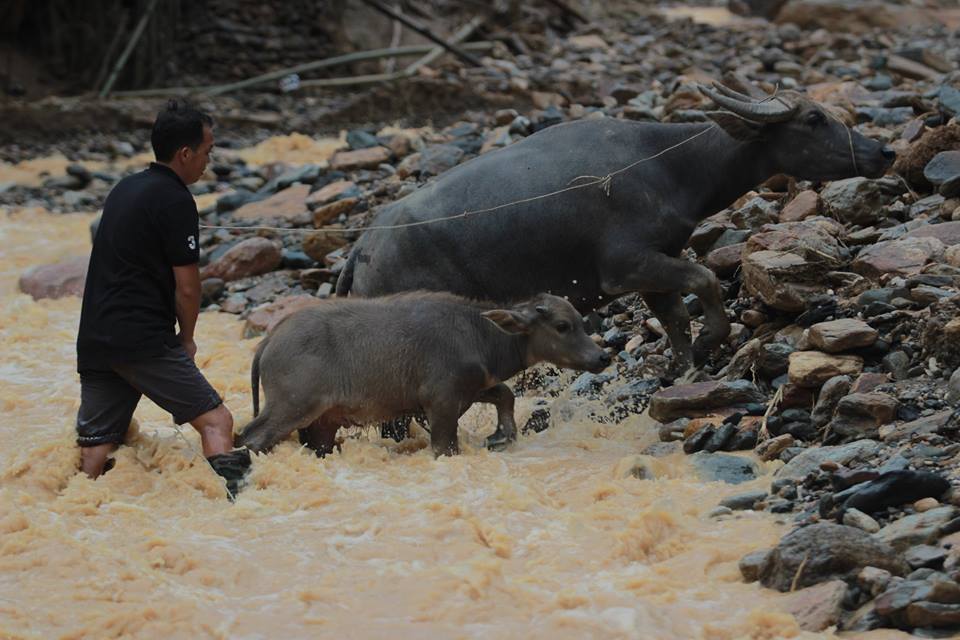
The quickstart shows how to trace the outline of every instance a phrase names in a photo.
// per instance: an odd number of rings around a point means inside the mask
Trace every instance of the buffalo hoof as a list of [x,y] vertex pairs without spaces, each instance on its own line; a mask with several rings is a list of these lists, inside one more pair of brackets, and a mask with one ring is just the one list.
[[491,451],[495,451],[499,452],[507,449],[509,445],[515,441],[515,438],[511,438],[501,431],[499,430],[486,438],[485,443],[487,449]]

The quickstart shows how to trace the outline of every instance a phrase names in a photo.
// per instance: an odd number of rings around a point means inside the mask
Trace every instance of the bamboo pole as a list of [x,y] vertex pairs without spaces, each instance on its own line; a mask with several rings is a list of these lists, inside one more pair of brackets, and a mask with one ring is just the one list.
[[150,3],[141,19],[137,25],[133,34],[125,49],[118,60],[105,84],[99,94],[100,99],[106,97],[110,92],[120,72],[123,68],[141,36],[157,3],[157,0],[150,0]]
[[[268,73],[233,84],[245,83],[242,88],[281,78],[289,74],[347,63],[389,57],[401,57],[428,54],[438,49],[430,45],[408,45],[389,49],[380,49],[353,53],[303,64]],[[205,86],[174,87],[119,91],[110,94],[115,97],[153,97],[199,93],[206,95],[217,95],[228,92],[221,89],[231,85],[209,85]],[[496,45],[492,42],[473,42],[463,45],[466,49],[478,51],[487,51]],[[322,80],[308,80],[301,82],[301,86],[322,86],[309,84]],[[351,78],[323,79],[323,80],[347,81]],[[204,93],[214,89],[220,90],[216,94]],[[354,76],[361,79],[369,76]],[[350,84],[350,82],[342,82],[339,84]]]
[[395,11],[378,0],[361,0],[366,4],[387,16],[396,20],[413,30],[436,43],[454,54],[462,60],[474,66],[482,67],[483,65],[479,59],[452,43],[436,35],[429,29],[405,15]]

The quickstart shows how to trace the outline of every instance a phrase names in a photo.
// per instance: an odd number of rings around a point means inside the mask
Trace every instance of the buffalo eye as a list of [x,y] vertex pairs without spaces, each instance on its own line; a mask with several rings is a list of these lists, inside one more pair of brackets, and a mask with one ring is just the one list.
[[566,322],[559,322],[555,327],[556,331],[561,334],[565,334],[571,329],[571,325]]
[[819,111],[810,111],[805,117],[805,123],[810,126],[817,126],[822,125],[826,123],[826,118],[824,114]]

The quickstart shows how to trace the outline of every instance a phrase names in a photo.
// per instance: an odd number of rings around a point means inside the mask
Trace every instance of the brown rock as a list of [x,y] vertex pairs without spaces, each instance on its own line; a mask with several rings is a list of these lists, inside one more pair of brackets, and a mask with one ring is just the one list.
[[869,278],[876,280],[885,274],[891,274],[907,276],[919,273],[925,265],[943,256],[945,247],[938,239],[930,237],[906,237],[891,241],[880,242],[861,251],[850,267],[853,271]]
[[766,440],[758,445],[755,449],[755,453],[762,459],[766,461],[773,460],[777,458],[783,450],[795,444],[795,440],[793,436],[789,434],[783,434]]
[[544,110],[552,106],[562,107],[566,105],[567,101],[562,95],[554,93],[534,91],[535,92],[531,92],[531,100],[535,108],[542,110]]
[[791,382],[803,387],[818,387],[831,378],[840,375],[854,375],[859,374],[863,367],[863,360],[859,356],[847,355],[842,356],[825,354],[817,351],[795,351],[789,355],[789,363],[788,376]]
[[878,438],[878,428],[893,421],[896,415],[898,401],[890,396],[880,393],[856,393],[842,397],[837,406],[835,416],[830,425],[830,430],[841,436],[854,439],[863,438]]
[[231,248],[215,262],[201,269],[201,278],[220,278],[225,281],[230,281],[270,272],[279,267],[282,257],[281,248],[273,242],[265,238],[255,237],[243,241]]
[[865,372],[858,376],[852,385],[849,391],[851,393],[869,393],[881,385],[890,381],[889,375],[885,373]]
[[706,266],[712,270],[720,277],[727,277],[734,274],[741,263],[741,252],[746,243],[739,243],[719,248],[709,252],[705,259]]
[[651,398],[648,415],[661,422],[669,422],[680,417],[699,417],[709,414],[715,409],[765,401],[765,397],[751,382],[744,380],[734,381],[713,381],[668,387],[657,392]]
[[923,174],[924,169],[933,157],[942,151],[952,150],[960,148],[960,124],[955,123],[926,131],[918,141],[914,143],[903,153],[899,153],[893,167],[894,172],[904,176],[913,188],[926,190],[932,187]]
[[318,262],[323,263],[328,254],[346,245],[347,241],[342,233],[331,233],[324,231],[318,231],[308,234],[302,241],[302,249],[309,257]]
[[339,180],[326,185],[309,195],[306,200],[306,205],[312,209],[332,202],[340,198],[346,193],[354,189],[356,186],[354,182],[346,180]]
[[781,222],[794,222],[803,220],[810,217],[818,215],[820,205],[819,200],[819,196],[816,191],[810,190],[806,190],[797,194],[797,196],[787,204],[781,212],[779,217]]
[[887,29],[902,28],[907,25],[930,25],[936,21],[933,14],[916,7],[900,6],[877,0],[791,0],[777,14],[776,22],[780,24],[793,23],[807,30],[824,29],[831,31],[844,31],[854,33],[865,33],[875,29]]
[[944,222],[937,224],[930,224],[922,226],[907,233],[906,237],[910,238],[915,237],[928,237],[935,238],[941,242],[947,247],[951,247],[956,245],[960,245],[960,222]]
[[379,146],[369,148],[338,152],[332,156],[329,163],[330,169],[340,171],[350,171],[360,169],[375,169],[381,164],[389,162],[391,155],[390,150],[385,147]]
[[266,199],[245,204],[233,212],[233,218],[239,220],[268,219],[281,219],[294,221],[300,219],[309,219],[309,212],[306,205],[306,201],[311,185],[295,184],[288,188],[280,191]]
[[811,326],[808,335],[810,342],[815,348],[828,353],[835,353],[872,345],[877,340],[878,332],[865,322],[857,319],[848,318],[819,323]]
[[313,225],[318,228],[322,227],[328,222],[334,219],[344,213],[349,213],[356,205],[359,201],[359,198],[353,197],[347,197],[316,208],[313,212]]
[[791,593],[782,605],[785,611],[793,615],[801,629],[812,632],[824,631],[829,627],[837,625],[843,611],[843,602],[847,592],[847,584],[842,580],[832,580]]
[[248,316],[244,329],[244,337],[248,338],[268,332],[284,318],[301,309],[322,304],[323,301],[312,295],[299,295],[282,297],[271,303],[255,310]]
[[75,257],[51,264],[31,267],[24,272],[17,283],[20,291],[29,295],[35,300],[47,298],[55,299],[67,296],[81,296],[83,292],[89,257]]
[[413,148],[413,144],[410,136],[405,133],[399,133],[391,138],[387,146],[395,158],[402,158],[409,154]]
[[757,251],[745,256],[742,263],[742,275],[747,291],[775,309],[792,312],[804,311],[813,297],[826,291],[828,287],[824,281],[823,276],[827,269],[796,254],[780,251]]
[[579,35],[567,38],[567,43],[573,48],[578,51],[601,50],[606,50],[609,46],[599,35]]
[[921,601],[912,603],[906,607],[905,620],[909,626],[914,627],[957,628],[960,624],[960,604],[949,604]]
[[815,400],[813,389],[802,386],[792,383],[788,383],[781,386],[782,392],[780,406],[781,409],[797,408],[808,408],[812,406]]

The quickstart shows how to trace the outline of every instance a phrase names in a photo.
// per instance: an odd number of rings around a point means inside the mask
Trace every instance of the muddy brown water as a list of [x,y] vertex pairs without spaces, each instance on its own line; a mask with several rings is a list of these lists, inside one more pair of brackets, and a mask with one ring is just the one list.
[[[622,477],[625,464],[656,437],[647,418],[637,416],[615,426],[589,421],[585,405],[543,433],[525,436],[507,453],[487,453],[481,441],[495,427],[492,407],[474,408],[460,421],[464,455],[434,460],[423,433],[400,445],[379,439],[373,429],[349,433],[340,453],[320,460],[288,440],[270,454],[256,456],[249,486],[233,505],[223,498],[223,486],[201,458],[195,433],[175,431],[168,415],[147,400],[141,401],[127,445],[118,450],[116,468],[95,482],[76,474],[79,455],[72,436],[79,391],[73,347],[81,302],[75,298],[35,301],[17,291],[16,280],[27,267],[89,252],[89,212],[55,216],[38,208],[0,213],[0,551],[0,638],[551,638],[763,639],[830,636],[801,633],[791,615],[782,612],[784,596],[741,581],[736,562],[745,553],[772,545],[788,528],[768,514],[748,512],[720,521],[705,516],[723,497],[769,485],[769,475],[741,486],[699,482],[682,454],[655,460],[656,480]],[[248,365],[258,339],[243,340],[241,320],[226,313],[204,312],[198,326],[198,362],[242,426],[251,416]],[[518,419],[527,418],[532,400],[519,400]],[[895,637],[887,631],[859,637]]]

